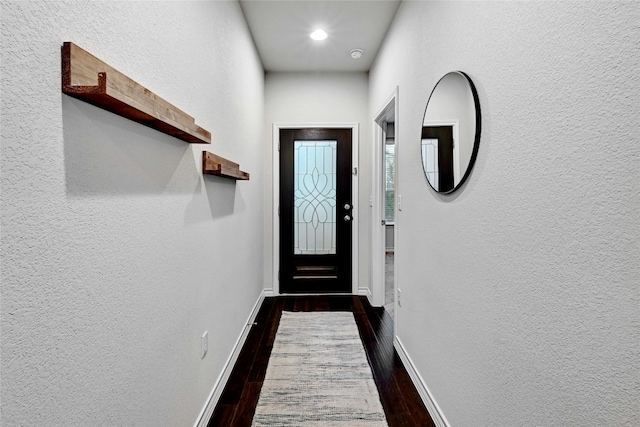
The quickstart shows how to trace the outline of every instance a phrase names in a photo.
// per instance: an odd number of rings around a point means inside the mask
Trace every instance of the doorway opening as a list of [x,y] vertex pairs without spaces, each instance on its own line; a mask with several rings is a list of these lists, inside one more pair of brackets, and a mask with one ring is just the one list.
[[395,328],[398,308],[397,299],[398,287],[396,262],[398,253],[397,248],[399,224],[398,211],[401,206],[401,197],[398,193],[398,170],[396,160],[399,148],[398,129],[398,89],[396,88],[384,105],[376,117],[374,127],[375,143],[373,157],[372,198],[372,242],[371,265],[372,289],[374,305],[383,306],[393,319]]
[[396,168],[395,155],[395,127],[394,118],[390,118],[386,123],[384,150],[384,217],[385,227],[384,237],[385,257],[385,270],[384,274],[385,292],[384,308],[393,318],[395,310],[395,279],[394,275],[395,267],[394,257],[395,217],[396,194],[395,173]]

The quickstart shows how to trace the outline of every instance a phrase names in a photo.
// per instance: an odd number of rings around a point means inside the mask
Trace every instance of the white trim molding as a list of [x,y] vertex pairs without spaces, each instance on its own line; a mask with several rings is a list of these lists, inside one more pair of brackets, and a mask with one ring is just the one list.
[[222,393],[242,349],[260,308],[269,290],[263,290],[251,311],[245,326],[235,344],[230,355],[224,365],[222,371],[214,384],[213,388],[209,395],[207,400],[196,421],[193,427],[206,427],[222,394]]
[[272,278],[273,283],[272,288],[273,296],[281,295],[279,287],[279,247],[280,243],[279,212],[279,199],[280,195],[279,174],[280,166],[279,161],[280,129],[330,128],[343,128],[352,130],[352,230],[352,294],[358,294],[359,290],[359,196],[358,172],[359,161],[358,157],[359,149],[359,124],[351,122],[347,123],[334,122],[330,123],[283,123],[277,122],[272,124],[273,158],[273,183],[272,238],[273,244],[272,251],[273,255],[272,266],[273,273]]
[[397,335],[394,341],[394,346],[403,364],[427,409],[432,419],[437,427],[450,427],[448,422],[441,409],[435,400],[432,394],[416,368],[412,360],[406,351]]
[[267,288],[263,290],[264,297],[275,297],[276,295],[276,294],[272,288]]
[[366,287],[359,287],[358,290],[358,294],[356,295],[367,297],[370,302],[372,298],[372,295],[370,289]]

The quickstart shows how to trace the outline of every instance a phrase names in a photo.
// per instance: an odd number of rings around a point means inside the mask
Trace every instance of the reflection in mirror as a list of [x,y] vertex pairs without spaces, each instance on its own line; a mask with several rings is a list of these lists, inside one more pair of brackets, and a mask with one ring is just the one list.
[[481,123],[480,107],[475,87],[469,77],[464,72],[456,71],[447,74],[437,83],[431,94],[426,108],[423,122],[421,146],[422,161],[425,174],[429,183],[438,193],[450,193],[459,188],[469,175],[476,158],[479,144]]

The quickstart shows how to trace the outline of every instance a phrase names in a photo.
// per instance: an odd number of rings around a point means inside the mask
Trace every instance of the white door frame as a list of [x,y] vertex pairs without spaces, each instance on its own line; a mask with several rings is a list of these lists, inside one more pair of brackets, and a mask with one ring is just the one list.
[[[374,140],[372,174],[372,192],[371,203],[372,211],[371,216],[372,220],[371,263],[371,282],[373,299],[372,306],[383,306],[385,302],[385,228],[383,215],[385,200],[383,181],[384,173],[384,147],[386,143],[386,130],[383,125],[392,117],[394,118],[395,150],[396,166],[399,152],[399,113],[398,88],[397,86],[380,109],[374,120],[373,129]],[[398,242],[399,219],[397,214],[401,198],[398,190],[398,167],[395,168],[396,198],[394,229],[394,241]],[[397,292],[394,292],[394,301],[395,307],[393,316],[397,318]],[[394,268],[394,286],[397,290],[397,268]],[[396,323],[394,318],[394,329]],[[397,245],[395,251],[397,255]]]
[[352,244],[352,294],[358,294],[359,278],[358,269],[359,265],[358,256],[359,252],[358,239],[359,210],[358,179],[358,159],[359,127],[358,123],[273,123],[273,134],[273,209],[272,214],[273,234],[272,238],[273,244],[273,295],[281,295],[279,288],[279,253],[280,247],[279,216],[280,178],[279,174],[280,164],[279,148],[280,144],[280,129],[330,128],[340,128],[351,129],[352,133]]

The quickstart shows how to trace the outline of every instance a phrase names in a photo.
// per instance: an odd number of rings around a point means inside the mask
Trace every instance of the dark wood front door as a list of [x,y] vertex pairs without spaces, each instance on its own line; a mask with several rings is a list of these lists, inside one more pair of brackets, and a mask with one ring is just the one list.
[[327,128],[280,129],[280,293],[352,293],[352,205],[351,155],[352,130]]
[[437,152],[437,165],[434,171],[425,171],[427,174],[432,173],[438,175],[428,181],[438,192],[448,192],[454,188],[453,143],[453,126],[423,126],[422,135],[423,147],[426,140],[430,144],[434,145]]

